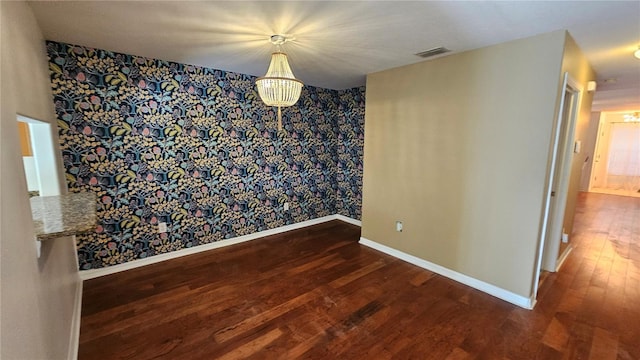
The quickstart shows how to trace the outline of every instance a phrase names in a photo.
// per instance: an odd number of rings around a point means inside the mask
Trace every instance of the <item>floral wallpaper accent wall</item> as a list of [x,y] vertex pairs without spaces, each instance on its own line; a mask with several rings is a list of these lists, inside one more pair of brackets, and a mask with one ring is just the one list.
[[335,156],[337,160],[336,179],[336,212],[355,219],[361,219],[363,161],[365,98],[365,89],[363,87],[338,91],[338,110],[335,116],[337,140]]
[[[284,132],[277,133],[274,109],[264,105],[257,95],[253,76],[48,41],[47,48],[61,147],[68,186],[71,192],[91,191],[97,195],[98,224],[94,232],[78,236],[78,255],[81,269],[99,268],[295,223],[336,213],[359,219],[361,212],[362,169],[364,117],[364,88],[337,91],[305,86],[298,104],[283,110]],[[167,222],[168,233],[157,234],[159,222]],[[284,202],[290,202],[290,211],[283,211]]]

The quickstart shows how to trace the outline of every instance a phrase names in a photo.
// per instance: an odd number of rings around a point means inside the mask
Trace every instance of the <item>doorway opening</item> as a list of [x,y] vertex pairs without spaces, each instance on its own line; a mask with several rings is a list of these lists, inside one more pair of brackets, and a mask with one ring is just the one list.
[[640,197],[640,119],[634,116],[638,112],[603,112],[600,116],[598,132],[596,143],[594,161],[592,165],[592,175],[589,182],[589,191],[600,193],[625,196]]
[[21,145],[26,180],[30,196],[53,196],[61,194],[60,179],[58,175],[57,162],[52,134],[52,128],[49,123],[37,120],[21,115],[17,115],[18,126]]

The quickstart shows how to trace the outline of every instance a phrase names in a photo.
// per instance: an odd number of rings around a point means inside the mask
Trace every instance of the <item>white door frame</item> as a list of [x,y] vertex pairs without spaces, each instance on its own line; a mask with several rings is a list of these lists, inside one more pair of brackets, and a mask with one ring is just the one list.
[[[537,294],[541,269],[556,272],[567,200],[575,137],[575,131],[581,98],[582,87],[565,71],[560,98],[559,108],[553,135],[553,143],[547,187],[545,191],[544,212],[539,242],[540,242],[537,265],[534,280],[534,298]],[[566,92],[571,94],[570,108],[566,120],[564,117]],[[565,130],[562,134],[562,122],[566,122]],[[551,195],[555,190],[555,196]]]
[[591,171],[589,179],[588,187],[588,191],[591,192],[594,187],[595,182],[595,178],[598,174],[597,172],[602,164],[600,163],[601,159],[601,152],[600,147],[603,147],[603,141],[605,129],[607,124],[605,112],[601,112],[599,118],[596,140],[594,148],[593,160],[591,166]]

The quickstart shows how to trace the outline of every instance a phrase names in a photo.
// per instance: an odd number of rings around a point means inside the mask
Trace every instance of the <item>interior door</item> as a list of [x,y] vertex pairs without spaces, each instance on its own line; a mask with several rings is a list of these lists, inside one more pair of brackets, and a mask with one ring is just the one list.
[[[565,73],[563,88],[561,95],[560,107],[554,130],[552,151],[550,163],[549,179],[545,201],[545,209],[541,231],[541,248],[539,252],[538,271],[546,270],[552,272],[556,271],[561,240],[564,216],[567,201],[571,164],[573,157],[573,147],[575,135],[575,129],[581,89],[578,84]],[[539,277],[534,280],[534,288],[537,294]]]

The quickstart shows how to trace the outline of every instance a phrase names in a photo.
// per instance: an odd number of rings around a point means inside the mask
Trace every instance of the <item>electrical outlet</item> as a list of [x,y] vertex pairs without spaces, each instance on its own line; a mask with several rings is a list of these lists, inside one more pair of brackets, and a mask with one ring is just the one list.
[[569,241],[569,235],[565,233],[563,233],[562,236],[562,242],[564,243],[568,243]]
[[160,222],[158,225],[158,233],[166,233],[167,231],[167,223],[165,222]]
[[285,202],[283,206],[284,210],[284,211],[288,211],[289,209],[289,203],[287,202]]
[[396,231],[398,232],[402,232],[403,230],[403,223],[400,221],[396,221]]

